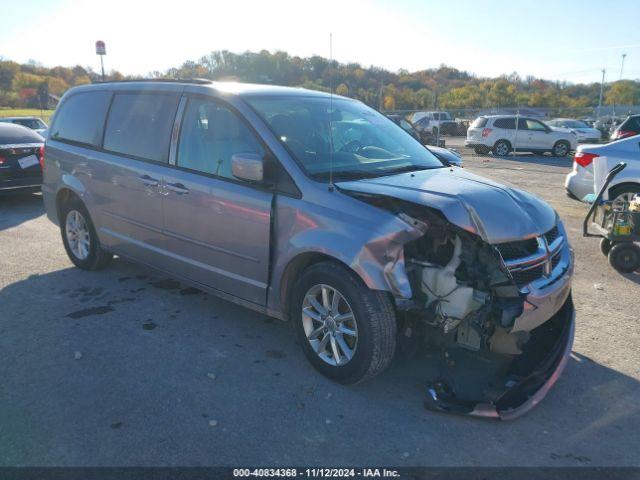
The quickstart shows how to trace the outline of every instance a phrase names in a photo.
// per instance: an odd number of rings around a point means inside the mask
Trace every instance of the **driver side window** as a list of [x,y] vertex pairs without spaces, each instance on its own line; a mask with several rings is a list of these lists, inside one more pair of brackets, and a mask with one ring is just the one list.
[[190,98],[183,118],[177,154],[177,165],[194,171],[211,174],[220,177],[238,180],[232,175],[231,160],[233,155],[241,153],[252,153],[263,157],[265,153],[262,146],[253,133],[239,117],[233,111],[218,103],[208,99]]

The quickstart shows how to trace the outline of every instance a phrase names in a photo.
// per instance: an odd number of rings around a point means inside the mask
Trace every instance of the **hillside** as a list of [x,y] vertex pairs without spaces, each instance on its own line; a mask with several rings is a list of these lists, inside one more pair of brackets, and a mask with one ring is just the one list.
[[[543,107],[555,110],[588,110],[598,105],[600,83],[578,84],[551,81],[532,77],[522,78],[515,73],[494,78],[484,78],[447,66],[415,72],[404,71],[392,72],[376,67],[365,67],[356,63],[343,64],[318,56],[303,58],[289,55],[285,52],[248,52],[237,54],[226,51],[215,51],[196,61],[187,61],[182,66],[163,71],[150,72],[148,78],[180,78],[197,77],[221,80],[233,80],[295,86],[328,91],[332,84],[336,93],[356,98],[383,110],[405,110],[437,107],[450,110],[489,108],[513,106]],[[89,68],[78,66],[48,68],[35,63],[21,64],[10,61],[0,61],[0,107],[40,107],[47,97],[52,102],[72,86],[99,81],[101,76]],[[603,104],[634,105],[640,104],[640,81],[622,80],[605,85]],[[111,80],[134,78],[112,70],[107,77]]]

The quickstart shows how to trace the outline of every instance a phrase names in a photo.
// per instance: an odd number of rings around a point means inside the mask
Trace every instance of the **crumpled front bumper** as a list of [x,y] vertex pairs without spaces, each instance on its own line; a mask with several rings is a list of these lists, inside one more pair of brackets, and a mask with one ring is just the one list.
[[572,349],[575,327],[575,311],[570,293],[563,305],[554,316],[531,332],[531,338],[524,348],[523,353],[514,360],[505,375],[503,389],[490,401],[483,400],[479,401],[462,400],[433,388],[429,388],[425,404],[426,408],[436,411],[507,420],[514,419],[524,414],[536,406],[545,396],[558,379],[566,366]]

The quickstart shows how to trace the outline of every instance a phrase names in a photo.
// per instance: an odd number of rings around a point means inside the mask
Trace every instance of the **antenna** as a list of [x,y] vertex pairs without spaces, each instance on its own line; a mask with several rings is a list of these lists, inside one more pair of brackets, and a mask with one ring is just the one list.
[[329,161],[330,165],[329,178],[329,183],[328,187],[329,191],[334,191],[333,178],[333,132],[332,128],[333,118],[333,67],[332,44],[332,34],[330,31],[329,38],[329,66],[330,100],[329,125]]

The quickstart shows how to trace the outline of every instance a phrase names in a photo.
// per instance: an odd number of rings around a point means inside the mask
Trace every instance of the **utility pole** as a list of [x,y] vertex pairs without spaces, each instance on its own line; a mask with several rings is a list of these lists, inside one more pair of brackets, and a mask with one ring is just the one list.
[[[621,65],[620,74],[619,80],[622,80],[623,71],[625,59],[627,55],[628,54],[624,53],[622,55]],[[613,108],[613,115],[615,118],[615,101],[614,99]]]
[[605,75],[605,70],[603,67],[602,72],[602,77],[600,89],[598,107],[597,109],[596,120],[598,120],[601,112],[602,101],[603,97],[603,91]]

